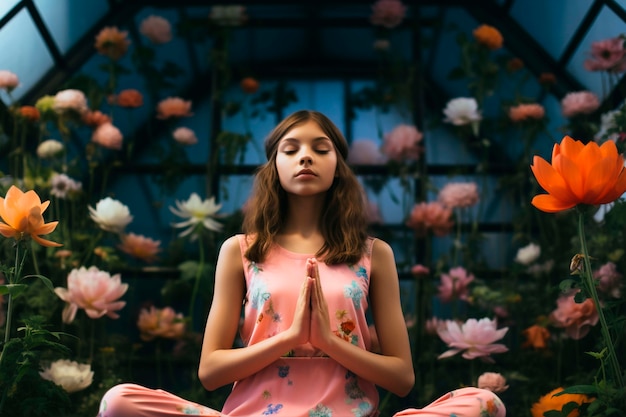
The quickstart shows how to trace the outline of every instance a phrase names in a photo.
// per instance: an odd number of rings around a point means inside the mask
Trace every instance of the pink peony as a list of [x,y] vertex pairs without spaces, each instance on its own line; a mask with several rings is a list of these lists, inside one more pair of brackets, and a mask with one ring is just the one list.
[[477,358],[481,358],[483,361],[492,363],[491,354],[507,352],[508,348],[504,345],[495,343],[494,342],[503,338],[508,330],[508,326],[497,330],[497,321],[484,318],[479,320],[471,318],[461,325],[455,321],[447,320],[443,326],[437,330],[439,336],[451,349],[439,355],[439,359],[450,357],[458,353],[463,352],[462,357],[469,360]]
[[584,62],[585,69],[589,71],[605,71],[615,73],[620,73],[626,71],[626,51],[624,48],[624,38],[620,36],[595,42],[592,42],[590,55],[592,56]]
[[506,380],[500,373],[490,372],[484,372],[478,379],[477,384],[478,388],[485,389],[493,392],[497,394],[506,391],[510,387],[506,384]]
[[54,101],[53,108],[56,113],[60,114],[69,111],[73,111],[82,115],[88,111],[87,100],[85,95],[82,91],[74,89],[67,89],[58,92],[54,97]]
[[576,292],[571,292],[561,296],[557,299],[557,308],[550,315],[551,320],[556,327],[564,328],[568,336],[576,340],[580,339],[587,335],[590,330],[591,326],[596,325],[599,319],[598,313],[592,299],[588,298],[580,304],[574,300]]
[[176,313],[173,308],[167,307],[160,309],[151,306],[150,309],[142,309],[138,317],[137,325],[140,331],[140,338],[145,341],[150,341],[158,337],[170,339],[181,339],[185,332],[185,322],[182,313]]
[[121,236],[121,243],[117,248],[133,257],[141,260],[147,263],[153,262],[157,259],[157,255],[161,250],[160,245],[162,241],[156,241],[150,238],[132,233],[129,233]]
[[173,138],[179,143],[183,145],[192,145],[197,144],[198,140],[194,131],[186,127],[178,127],[173,133]]
[[159,16],[151,15],[143,20],[140,25],[140,33],[147,37],[153,44],[163,44],[169,42],[172,38],[171,25],[169,21],[164,18]]
[[92,136],[92,141],[97,144],[105,148],[115,150],[121,150],[123,141],[123,136],[120,130],[109,122],[107,122],[100,125],[93,131]]
[[452,182],[446,184],[440,191],[438,195],[438,201],[440,202],[445,206],[451,208],[461,207],[461,208],[475,205],[479,199],[477,188],[477,184],[474,182]]
[[180,98],[176,97],[170,97],[160,101],[157,106],[157,118],[162,119],[167,119],[173,117],[189,117],[193,115],[191,112],[191,101],[186,101]]
[[427,203],[426,202],[415,204],[406,223],[408,227],[413,229],[418,236],[425,236],[428,231],[432,230],[435,236],[444,236],[449,233],[454,223],[452,219],[452,209],[443,205],[439,202],[433,202]]
[[598,287],[600,291],[614,298],[621,298],[622,274],[617,271],[615,263],[611,262],[608,262],[601,266],[598,270],[594,271],[593,276],[598,282]]
[[590,114],[599,108],[600,102],[596,94],[589,91],[582,91],[578,92],[573,92],[566,94],[564,98],[561,101],[561,107],[563,116],[569,118],[581,114]]
[[401,124],[396,127],[390,132],[384,135],[384,141],[382,149],[382,153],[391,159],[400,162],[407,160],[418,160],[422,152],[422,149],[419,144],[423,138],[423,134],[414,126]]
[[468,273],[463,267],[456,267],[451,269],[450,269],[448,274],[442,274],[440,280],[440,284],[438,287],[439,292],[438,297],[444,302],[449,302],[456,299],[467,300],[468,296],[468,288],[470,283],[474,281],[475,278],[473,274]]
[[371,23],[376,26],[382,26],[391,29],[399,25],[405,17],[407,9],[400,0],[377,0],[372,7],[372,13],[370,17]]
[[360,140],[356,140],[351,144],[349,154],[347,161],[351,164],[374,165],[381,165],[386,163],[387,159],[385,155],[381,153],[379,145],[375,141],[367,139],[362,139]]
[[17,75],[7,70],[0,70],[0,89],[4,89],[9,92],[16,88],[19,84],[19,79]]
[[67,303],[62,314],[63,323],[71,323],[74,319],[78,308],[82,308],[90,318],[95,319],[106,315],[111,318],[119,318],[119,315],[115,312],[123,308],[126,303],[118,300],[128,290],[128,284],[122,284],[120,273],[112,276],[107,272],[101,271],[97,267],[93,266],[88,269],[84,267],[77,269],[73,269],[68,276],[67,281],[68,289],[58,287],[54,289],[57,296]]

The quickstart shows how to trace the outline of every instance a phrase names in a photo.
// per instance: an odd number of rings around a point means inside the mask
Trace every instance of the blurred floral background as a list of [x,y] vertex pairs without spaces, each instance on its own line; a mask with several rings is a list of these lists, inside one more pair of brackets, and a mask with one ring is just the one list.
[[[414,354],[416,384],[412,394],[402,399],[381,391],[381,416],[425,404],[460,386],[478,386],[498,392],[512,416],[621,416],[626,413],[624,299],[626,209],[620,197],[626,189],[626,174],[622,174],[626,118],[621,77],[626,70],[625,33],[618,32],[587,42],[580,70],[597,76],[601,89],[577,88],[565,75],[531,66],[508,49],[504,28],[480,21],[433,27],[448,37],[452,68],[442,77],[460,93],[447,98],[420,70],[422,55],[406,47],[422,17],[408,1],[380,0],[365,4],[360,35],[369,42],[353,48],[367,50],[376,65],[347,84],[323,76],[314,81],[285,77],[297,70],[285,62],[264,73],[251,56],[252,30],[275,17],[246,5],[212,5],[190,16],[156,8],[144,10],[131,23],[99,27],[89,43],[95,57],[52,92],[17,98],[22,75],[0,65],[0,88],[5,105],[0,110],[0,257],[2,346],[0,361],[0,416],[95,416],[102,393],[118,382],[134,380],[220,409],[230,387],[206,393],[196,377],[203,323],[212,300],[213,268],[221,241],[237,232],[254,168],[264,161],[263,138],[280,118],[303,107],[324,111],[342,128],[351,144],[350,162],[369,195],[371,233],[390,242],[396,251],[406,320]],[[184,46],[201,50],[206,63],[184,62],[179,55]],[[192,67],[203,83],[179,87]],[[363,71],[358,61],[345,67]],[[339,109],[339,98],[350,106]]]

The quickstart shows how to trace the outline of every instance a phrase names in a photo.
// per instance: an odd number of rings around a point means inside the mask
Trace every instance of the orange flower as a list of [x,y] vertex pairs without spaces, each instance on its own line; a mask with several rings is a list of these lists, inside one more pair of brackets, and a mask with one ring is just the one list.
[[501,48],[503,44],[503,38],[500,32],[495,28],[489,25],[483,24],[474,30],[473,34],[478,43],[485,45],[488,49],[495,50]]
[[535,103],[529,104],[519,104],[515,106],[510,107],[509,112],[509,118],[514,122],[519,122],[533,119],[538,120],[542,119],[545,115],[545,110],[543,106]]
[[536,349],[545,349],[547,346],[546,342],[550,337],[550,333],[547,328],[536,324],[525,329],[522,333],[526,337],[526,341],[523,343],[522,347],[532,347]]
[[259,88],[260,84],[255,78],[251,77],[246,77],[241,80],[240,85],[242,91],[248,94],[252,94],[257,92]]
[[94,111],[88,111],[82,115],[82,120],[87,126],[96,127],[106,123],[111,123],[111,118],[107,115],[103,113],[99,110]]
[[[584,403],[588,403],[593,401],[593,399],[583,394],[564,394],[557,396],[554,395],[564,390],[560,387],[553,390],[540,398],[537,402],[532,405],[531,411],[532,417],[544,417],[544,413],[552,410],[561,411],[564,405],[570,402],[574,402],[580,405]],[[578,409],[574,409],[565,417],[578,417],[579,413]]]
[[20,116],[29,121],[35,122],[39,120],[40,118],[40,113],[38,109],[36,107],[32,106],[24,105],[19,108],[19,112]]
[[534,156],[531,168],[539,184],[548,194],[536,195],[531,203],[540,210],[547,212],[558,212],[574,207],[579,204],[597,205],[612,202],[626,192],[626,172],[624,168],[624,157],[619,154],[614,141],[606,141],[600,146],[594,141],[585,144],[566,135],[560,144],[555,144],[552,153],[552,165],[539,156]]
[[16,187],[12,185],[7,193],[5,198],[0,197],[0,217],[4,222],[0,222],[0,234],[8,238],[14,238],[19,241],[28,235],[39,244],[43,246],[57,247],[62,245],[52,241],[41,238],[39,235],[45,235],[51,233],[56,228],[58,221],[45,223],[42,215],[49,205],[50,201],[45,201],[43,204],[35,191],[31,190],[25,193]]
[[108,57],[114,60],[119,60],[127,51],[130,42],[127,38],[128,31],[121,31],[116,27],[105,27],[97,34],[95,42],[95,47],[98,52],[99,53]]
[[539,83],[543,85],[551,85],[556,83],[556,76],[552,73],[548,72],[544,72],[540,74],[539,79]]
[[116,102],[118,106],[123,107],[131,108],[135,108],[139,107],[143,105],[143,96],[138,90],[134,89],[126,89],[121,91],[117,96]]

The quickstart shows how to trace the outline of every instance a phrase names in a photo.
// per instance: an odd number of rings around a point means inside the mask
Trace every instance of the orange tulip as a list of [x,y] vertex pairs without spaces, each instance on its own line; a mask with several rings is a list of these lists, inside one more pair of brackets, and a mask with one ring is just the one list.
[[626,170],[624,170],[624,157],[618,153],[616,145],[613,141],[607,141],[600,146],[593,141],[585,144],[566,135],[560,144],[555,144],[552,153],[552,165],[539,156],[534,156],[532,170],[539,184],[548,194],[536,195],[531,202],[536,208],[545,212],[559,212],[576,206],[580,204],[597,205],[612,202],[621,196],[626,190]]
[[5,198],[0,197],[0,217],[4,222],[0,222],[0,234],[8,238],[14,238],[19,241],[28,235],[39,244],[43,246],[57,247],[62,245],[52,241],[41,238],[39,235],[45,235],[51,233],[56,228],[58,221],[45,223],[42,215],[49,205],[50,201],[46,201],[42,203],[39,197],[35,191],[31,190],[25,193],[16,187],[12,185],[7,193]]

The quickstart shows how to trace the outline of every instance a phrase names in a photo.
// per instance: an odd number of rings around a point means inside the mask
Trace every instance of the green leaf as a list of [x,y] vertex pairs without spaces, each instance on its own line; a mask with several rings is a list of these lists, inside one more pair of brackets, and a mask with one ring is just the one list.
[[1,285],[0,288],[0,295],[10,294],[14,297],[16,297],[24,291],[25,291],[28,286],[25,284],[7,284],[5,285]]
[[566,388],[555,395],[555,396],[559,396],[565,394],[578,394],[593,395],[597,395],[598,391],[596,386],[592,385],[575,385]]
[[48,278],[42,275],[35,274],[33,275],[28,275],[23,277],[23,279],[26,278],[30,278],[32,277],[39,278],[44,285],[51,291],[54,292],[54,286],[51,280]]

